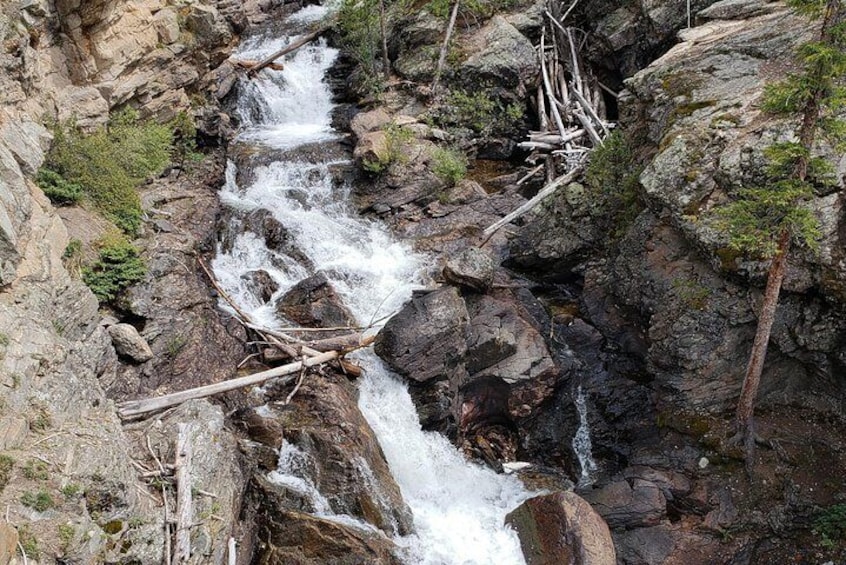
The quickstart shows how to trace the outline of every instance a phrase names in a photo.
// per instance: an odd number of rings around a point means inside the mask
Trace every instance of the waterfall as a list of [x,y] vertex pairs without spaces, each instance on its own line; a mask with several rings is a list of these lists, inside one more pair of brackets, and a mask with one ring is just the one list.
[[[212,266],[223,289],[257,322],[270,327],[278,326],[272,302],[298,282],[318,270],[323,271],[358,321],[364,324],[396,311],[420,285],[427,262],[406,244],[395,240],[380,223],[360,218],[348,203],[349,187],[335,185],[329,172],[332,162],[307,163],[287,156],[299,145],[330,142],[339,136],[331,127],[332,97],[323,77],[338,53],[321,41],[296,50],[284,63],[284,71],[265,70],[254,80],[240,82],[237,113],[244,127],[236,142],[260,145],[279,151],[280,158],[241,175],[232,162],[228,164],[220,200],[234,211],[228,249],[220,248]],[[503,523],[506,514],[531,495],[517,479],[468,462],[442,435],[422,431],[407,388],[370,351],[357,354],[367,373],[362,380],[359,407],[376,434],[397,484],[413,513],[416,534],[396,539],[408,564],[451,565],[521,564],[525,562],[515,533]],[[279,467],[268,478],[308,498],[316,513],[335,520],[358,521],[335,513],[307,476],[303,453],[288,444],[280,447]],[[267,247],[262,236],[247,229],[243,216],[257,210],[266,210],[284,227],[293,247],[308,258],[307,264]],[[256,37],[245,41],[238,56],[245,59],[261,59],[295,38]],[[279,287],[267,303],[255,296],[244,276],[258,269],[264,270]],[[291,22],[309,22],[326,14],[326,9],[310,5],[287,20]]]
[[577,392],[575,403],[579,417],[579,425],[572,441],[572,445],[573,449],[576,454],[580,464],[581,471],[578,483],[579,487],[585,487],[591,485],[593,481],[592,473],[597,470],[597,466],[592,456],[592,448],[589,424],[587,418],[587,412],[586,399],[580,384],[577,388]]

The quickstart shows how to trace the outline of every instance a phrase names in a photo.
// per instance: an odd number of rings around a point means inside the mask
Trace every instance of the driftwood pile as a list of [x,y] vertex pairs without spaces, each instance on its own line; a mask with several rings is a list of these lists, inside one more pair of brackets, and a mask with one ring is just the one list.
[[564,25],[567,19],[580,1],[573,0],[567,7],[558,0],[549,0],[545,12],[546,20],[537,49],[540,65],[540,75],[535,99],[539,121],[539,130],[529,132],[528,140],[517,144],[531,152],[526,162],[536,166],[516,184],[521,185],[544,170],[546,179],[545,186],[529,201],[486,229],[483,233],[489,238],[499,229],[526,213],[559,188],[577,179],[581,173],[591,150],[601,145],[613,126],[607,119],[603,90],[613,97],[617,94],[601,84],[584,63],[580,54],[586,38],[584,31]]

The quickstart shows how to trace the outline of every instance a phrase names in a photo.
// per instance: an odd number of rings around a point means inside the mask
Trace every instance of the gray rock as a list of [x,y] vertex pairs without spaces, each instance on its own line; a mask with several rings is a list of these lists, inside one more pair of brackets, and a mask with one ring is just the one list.
[[244,279],[249,290],[262,302],[268,302],[272,296],[278,289],[278,285],[268,272],[260,268],[259,270],[251,271],[242,275],[242,279]]
[[624,480],[613,482],[598,490],[589,492],[584,495],[594,508],[605,520],[611,528],[625,528],[649,526],[654,526],[666,517],[666,500],[658,486],[651,482],[641,479],[633,479],[631,483]]
[[614,544],[608,526],[584,499],[571,492],[561,492],[529,499],[507,515],[505,522],[516,529],[527,565],[545,565],[556,563],[574,565],[613,565],[617,564]]
[[279,314],[299,324],[310,327],[341,327],[354,325],[354,317],[344,305],[342,300],[337,294],[324,273],[320,272],[298,283],[280,298],[275,308]]
[[469,88],[477,89],[480,85],[493,84],[503,88],[514,89],[516,96],[521,97],[538,77],[539,63],[532,43],[513,26],[500,16],[494,16],[473,38],[467,39],[471,44],[477,42],[485,46],[474,51],[459,67],[458,73],[463,83]]
[[468,314],[465,302],[454,287],[443,287],[433,292],[414,297],[389,321],[378,335],[375,344],[375,351],[392,369],[414,381],[423,382],[435,379],[441,379],[464,373],[463,360],[467,350]]
[[452,284],[469,288],[479,292],[485,292],[492,284],[495,266],[493,260],[488,254],[476,247],[470,247],[454,256],[450,256],[447,260],[443,270],[444,278]]
[[718,20],[729,20],[749,18],[765,14],[770,13],[781,8],[776,3],[768,0],[722,0],[713,4],[709,7],[700,11],[696,14],[697,21]]
[[470,323],[467,341],[467,369],[471,379],[475,379],[488,376],[496,377],[510,384],[537,378],[543,375],[556,372],[556,368],[542,335],[538,330],[521,315],[520,308],[515,302],[497,299],[487,295],[468,298],[468,310],[470,314]]
[[232,38],[231,32],[224,18],[222,18],[215,7],[202,4],[192,4],[186,20],[186,25],[196,36],[199,43],[203,46],[209,48],[217,48],[226,46]]
[[134,326],[124,323],[119,323],[108,327],[108,332],[116,351],[121,356],[137,363],[143,363],[155,357],[150,347]]

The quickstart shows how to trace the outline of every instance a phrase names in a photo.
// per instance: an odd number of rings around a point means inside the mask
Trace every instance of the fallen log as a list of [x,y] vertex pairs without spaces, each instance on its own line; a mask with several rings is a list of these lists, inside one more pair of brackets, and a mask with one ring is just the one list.
[[[297,355],[290,355],[276,348],[267,348],[263,350],[262,355],[264,362],[270,364],[298,357]],[[359,378],[363,374],[363,369],[357,365],[341,358],[337,359],[340,370],[346,374],[350,375],[355,378]]]
[[190,538],[190,531],[193,521],[191,473],[192,455],[192,448],[190,440],[190,424],[184,423],[179,423],[175,462],[177,486],[177,520],[175,538],[174,563],[179,564],[188,563],[191,549]]
[[277,59],[296,50],[317,38],[328,30],[328,28],[321,28],[308,34],[279,50],[249,69],[248,75],[253,76],[264,68],[269,66]]
[[569,183],[576,179],[581,173],[581,166],[575,168],[568,173],[559,177],[547,185],[534,197],[507,215],[484,230],[483,234],[489,237],[503,226],[520,217],[532,209],[561,186]]
[[[230,62],[237,67],[248,69],[248,70],[253,68],[259,64],[259,61],[255,60],[236,60],[230,59]],[[284,70],[284,66],[280,63],[271,62],[266,67],[276,71],[280,71]]]
[[298,373],[304,366],[309,367],[321,364],[336,359],[341,355],[338,351],[329,351],[304,360],[291,363],[265,371],[246,376],[165,395],[157,397],[122,402],[118,404],[118,414],[121,418],[126,419],[178,405],[191,399],[204,398],[212,395],[262,383],[274,378]]

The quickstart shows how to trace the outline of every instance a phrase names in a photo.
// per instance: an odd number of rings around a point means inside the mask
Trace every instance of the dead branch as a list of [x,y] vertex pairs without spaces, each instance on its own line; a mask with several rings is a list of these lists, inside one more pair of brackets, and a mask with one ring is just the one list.
[[578,166],[566,174],[559,177],[547,185],[534,197],[507,215],[484,230],[483,235],[490,236],[503,226],[522,216],[533,208],[547,197],[556,191],[561,186],[569,183],[576,179],[581,172],[581,166]]
[[447,54],[449,44],[455,25],[456,20],[460,5],[460,0],[456,0],[453,6],[446,32],[445,38],[440,50],[439,57],[431,89],[433,96],[436,92]]
[[176,539],[174,553],[174,563],[180,564],[188,562],[191,553],[190,538],[190,529],[192,525],[192,516],[193,512],[192,503],[191,478],[192,450],[190,439],[191,425],[186,423],[179,423],[175,462],[177,485],[177,512]]
[[[230,62],[237,67],[247,69],[251,69],[258,65],[261,61],[249,59],[243,60],[236,60],[230,59]],[[280,63],[271,62],[266,66],[272,70],[281,71],[284,69],[284,66]]]
[[247,72],[251,78],[264,68],[269,66],[277,59],[296,50],[317,38],[329,29],[325,27],[317,30],[306,35],[274,53],[254,66]]

